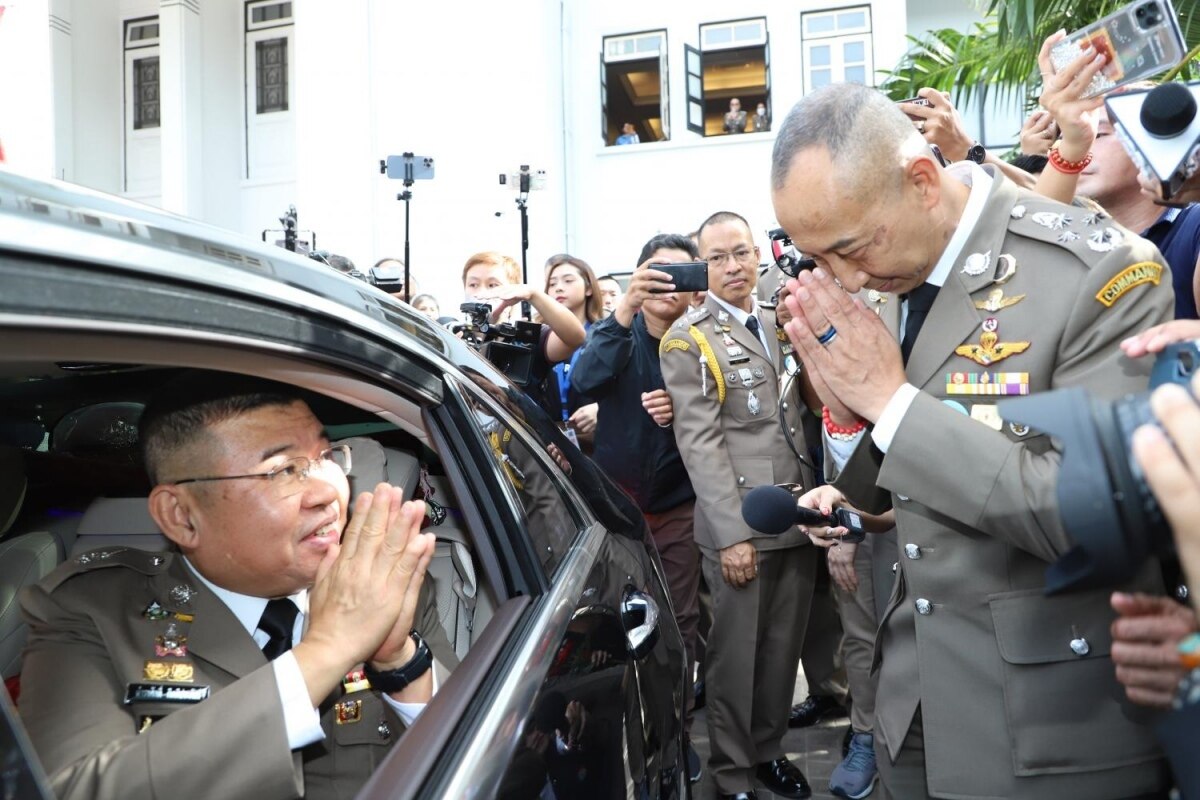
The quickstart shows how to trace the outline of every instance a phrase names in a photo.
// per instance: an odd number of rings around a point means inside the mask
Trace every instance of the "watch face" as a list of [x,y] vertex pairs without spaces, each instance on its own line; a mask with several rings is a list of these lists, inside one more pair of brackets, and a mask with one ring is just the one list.
[[978,164],[982,164],[986,155],[986,150],[981,144],[977,142],[967,151],[967,159],[973,161]]

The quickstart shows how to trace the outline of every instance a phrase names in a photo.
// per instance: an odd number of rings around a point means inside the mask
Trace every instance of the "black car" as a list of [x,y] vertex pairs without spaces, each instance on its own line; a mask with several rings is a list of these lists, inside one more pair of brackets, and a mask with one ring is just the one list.
[[[639,511],[513,384],[463,342],[381,291],[296,255],[155,210],[64,184],[35,181],[0,171],[0,583],[0,598],[93,547],[167,547],[144,508],[149,487],[138,452],[136,426],[143,405],[168,377],[186,369],[208,369],[270,377],[303,389],[334,440],[350,439],[374,472],[350,476],[360,492],[382,477],[427,500],[438,544],[433,566],[439,618],[461,662],[444,678],[433,700],[360,794],[364,798],[688,797],[682,725],[685,678],[684,652],[655,550]],[[20,648],[25,633],[14,603],[0,604],[0,668],[12,692],[19,692]],[[554,743],[580,714],[586,716],[588,748],[566,753]]]

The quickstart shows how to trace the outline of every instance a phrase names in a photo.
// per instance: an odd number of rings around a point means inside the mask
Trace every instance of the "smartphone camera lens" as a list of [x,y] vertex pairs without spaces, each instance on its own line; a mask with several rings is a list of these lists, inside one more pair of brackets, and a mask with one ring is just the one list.
[[1136,8],[1135,12],[1135,16],[1140,27],[1145,30],[1155,27],[1162,22],[1162,15],[1157,3],[1146,3]]

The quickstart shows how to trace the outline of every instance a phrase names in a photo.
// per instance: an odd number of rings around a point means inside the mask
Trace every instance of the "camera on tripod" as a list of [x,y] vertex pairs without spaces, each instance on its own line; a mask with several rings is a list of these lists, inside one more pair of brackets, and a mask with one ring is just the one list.
[[460,311],[467,316],[467,321],[453,326],[450,331],[461,335],[462,339],[473,347],[486,359],[516,384],[522,387],[529,386],[533,380],[532,372],[534,349],[539,344],[541,325],[527,320],[519,320],[514,323],[491,323],[490,318],[493,306],[479,302],[467,302],[460,305]]

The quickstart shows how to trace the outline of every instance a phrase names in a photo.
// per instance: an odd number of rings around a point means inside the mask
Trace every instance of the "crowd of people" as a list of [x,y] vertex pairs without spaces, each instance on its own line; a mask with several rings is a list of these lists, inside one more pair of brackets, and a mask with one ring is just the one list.
[[[690,233],[658,233],[645,241],[625,285],[570,253],[549,257],[538,285],[524,283],[516,260],[495,251],[472,254],[461,269],[463,297],[488,305],[492,323],[529,314],[540,327],[526,394],[638,504],[656,545],[697,688],[689,693],[685,728],[703,698],[710,753],[706,766],[688,745],[691,779],[707,770],[720,797],[748,800],[762,787],[789,799],[811,796],[809,781],[783,748],[786,730],[841,712],[851,719],[846,750],[828,789],[841,797],[1138,798],[1197,791],[1195,754],[1187,739],[1200,705],[1200,623],[1189,602],[1200,574],[1200,406],[1178,385],[1156,391],[1151,405],[1162,426],[1139,427],[1132,448],[1177,537],[1179,563],[1150,557],[1130,582],[1046,596],[1046,568],[1073,552],[1056,493],[1062,454],[1049,435],[998,413],[998,400],[1076,386],[1108,399],[1147,389],[1153,353],[1199,334],[1200,211],[1196,205],[1162,207],[1147,193],[1097,99],[1081,97],[1105,56],[1088,51],[1056,73],[1049,62],[1050,37],[1041,51],[1042,103],[1022,129],[1020,166],[995,157],[971,139],[948,96],[922,89],[923,103],[895,104],[875,89],[844,84],[813,91],[777,127],[770,187],[776,218],[813,267],[789,277],[764,261],[747,218],[717,208]],[[419,578],[433,545],[419,530],[423,512],[382,487],[346,520],[347,495],[335,453],[303,467],[325,470],[342,514],[313,535],[333,538],[345,527],[342,550],[359,556],[322,567],[304,640],[290,647],[295,614],[280,627],[289,644],[251,689],[279,692],[286,719],[271,721],[271,735],[295,749],[313,740],[321,698],[363,660],[385,688],[375,701],[398,735],[433,693],[427,645],[406,635],[422,608]],[[166,476],[150,498],[155,520],[201,575],[254,596],[246,575],[272,572],[270,553],[247,551],[233,563],[194,526],[220,529],[221,511],[189,504],[184,467],[271,443],[262,431],[284,427],[303,432],[310,449],[327,446],[308,408],[290,397],[189,415],[204,389],[186,386],[146,412],[151,475]],[[761,534],[743,520],[742,503],[751,488],[788,485],[798,504],[827,513],[840,506],[861,512],[867,537],[852,543],[842,527],[791,526],[782,536]],[[708,292],[679,292],[666,264],[706,262]],[[30,613],[47,620],[83,600],[44,589],[29,596]],[[213,695],[206,726],[245,711],[247,691]],[[401,292],[433,320],[453,319],[409,277]],[[311,584],[321,555],[300,575],[280,575],[273,597]],[[181,566],[147,557],[135,569],[173,582]],[[133,776],[154,753],[124,750],[116,770]],[[73,781],[104,795],[105,773],[90,763]],[[360,606],[328,603],[334,587],[357,583]],[[233,596],[253,628],[266,599]],[[798,665],[803,662],[812,697],[792,708]],[[272,781],[296,781],[296,770],[289,757],[270,764]],[[729,132],[746,130],[746,115],[734,100],[724,123]],[[872,565],[891,561],[892,585],[883,585]],[[52,669],[53,647],[46,645],[32,660]],[[366,603],[386,603],[389,615],[359,614]],[[1178,197],[1200,198],[1200,186],[1187,186]],[[771,125],[760,106],[753,129]],[[395,620],[365,630],[362,619]]]

